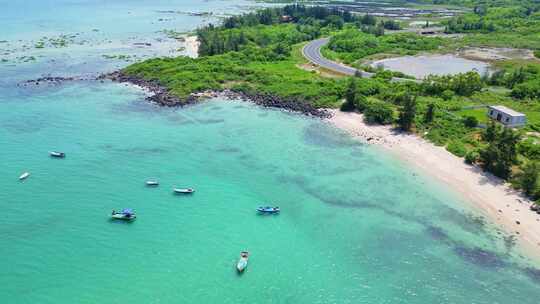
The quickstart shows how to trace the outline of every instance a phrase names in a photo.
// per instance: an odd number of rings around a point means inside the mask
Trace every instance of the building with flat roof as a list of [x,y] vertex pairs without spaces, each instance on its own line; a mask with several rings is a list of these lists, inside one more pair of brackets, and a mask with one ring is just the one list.
[[522,113],[513,110],[507,107],[499,105],[500,106],[488,106],[488,110],[487,114],[490,118],[499,122],[508,127],[523,127],[526,123],[526,115]]

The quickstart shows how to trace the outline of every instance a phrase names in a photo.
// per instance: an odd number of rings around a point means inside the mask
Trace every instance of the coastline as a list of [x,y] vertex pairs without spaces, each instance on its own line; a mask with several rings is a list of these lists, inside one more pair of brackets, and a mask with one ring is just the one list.
[[[212,90],[193,93],[183,99],[174,96],[163,86],[156,82],[152,82],[117,71],[100,77],[109,79],[116,82],[126,82],[140,87],[149,93],[147,100],[162,106],[174,107],[195,104],[204,99],[220,97],[251,102],[260,106],[276,108],[324,119],[336,127],[349,133],[355,138],[370,144],[376,144],[407,163],[445,184],[469,203],[480,213],[484,215],[509,235],[514,236],[518,245],[518,250],[536,262],[540,262],[540,216],[528,210],[532,202],[498,178],[476,167],[467,164],[460,158],[452,154],[442,147],[437,146],[415,135],[394,132],[389,126],[369,125],[363,122],[363,115],[356,113],[347,113],[332,109],[318,109],[307,103],[291,98],[285,98],[265,93],[251,93],[229,90]],[[186,36],[186,44],[192,57],[196,57],[199,44],[196,36]]]
[[321,118],[329,118],[331,114],[328,110],[317,108],[305,101],[294,98],[287,98],[267,93],[248,92],[229,90],[231,89],[217,90],[210,90],[192,93],[186,98],[180,98],[170,93],[168,89],[160,84],[156,81],[148,81],[139,77],[125,74],[121,70],[109,74],[105,74],[98,77],[99,80],[108,79],[114,82],[123,83],[128,83],[140,88],[148,93],[146,100],[161,106],[174,107],[180,107],[198,103],[199,101],[210,98],[221,97],[229,99],[237,99],[254,103],[260,106],[266,107],[277,108],[299,113],[309,116]]
[[509,235],[513,235],[518,245],[518,250],[536,262],[540,262],[540,215],[530,211],[529,207],[532,202],[498,178],[474,166],[466,164],[463,159],[456,156],[447,151],[443,147],[439,147],[415,135],[396,132],[389,126],[369,125],[364,122],[362,114],[329,110],[332,116],[326,120],[334,126],[345,131],[357,139],[366,143],[378,145],[398,158],[443,183],[459,194],[478,211],[489,219]]

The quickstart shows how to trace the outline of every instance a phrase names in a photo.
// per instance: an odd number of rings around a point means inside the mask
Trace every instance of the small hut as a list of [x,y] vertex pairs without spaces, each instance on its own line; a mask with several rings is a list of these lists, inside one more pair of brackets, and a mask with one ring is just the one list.
[[487,115],[491,118],[499,122],[508,127],[523,127],[526,123],[526,115],[522,113],[513,110],[504,106],[488,106],[488,111]]

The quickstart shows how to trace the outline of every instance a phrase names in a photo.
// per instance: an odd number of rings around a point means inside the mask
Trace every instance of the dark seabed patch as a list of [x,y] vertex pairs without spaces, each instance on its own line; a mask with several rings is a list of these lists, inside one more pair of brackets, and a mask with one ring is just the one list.
[[450,237],[449,236],[442,228],[428,224],[427,223],[425,228],[428,235],[433,239],[441,241],[446,241],[450,240]]
[[116,114],[134,114],[141,113],[147,115],[151,115],[161,113],[163,108],[157,106],[147,102],[143,99],[136,99],[138,100],[133,100],[129,102],[114,104],[110,105],[112,112]]
[[0,126],[4,129],[12,133],[17,134],[34,133],[40,131],[44,127],[45,123],[38,117],[30,117],[26,118],[20,118],[16,120],[12,119],[2,122]]
[[522,271],[536,283],[540,284],[540,269],[529,267],[526,268]]
[[196,119],[197,122],[201,124],[216,124],[223,123],[226,121],[223,119]]
[[479,248],[478,247],[472,248],[467,247],[459,245],[454,248],[454,252],[461,258],[466,261],[484,268],[490,268],[494,269],[501,268],[507,266],[507,262],[504,261],[497,253]]
[[515,247],[516,243],[516,236],[514,235],[505,235],[503,238],[505,246],[507,250],[508,251],[512,250]]
[[464,213],[449,207],[448,207],[441,203],[439,206],[439,210],[438,214],[440,219],[449,221],[459,226],[466,231],[477,234],[480,233],[484,233],[486,230],[486,222],[484,218],[480,216],[470,213]]
[[183,115],[179,115],[175,113],[177,115],[170,115],[166,116],[167,121],[171,122],[178,125],[186,125],[195,123],[194,120]]
[[112,145],[108,144],[100,147],[101,149],[106,150],[112,151],[120,153],[128,153],[141,155],[148,154],[155,154],[168,152],[168,150],[169,149],[156,147],[152,148],[142,147],[120,148],[115,147]]
[[241,150],[235,147],[220,147],[222,148],[217,148],[215,151],[219,153],[237,153],[241,152]]
[[339,148],[344,147],[363,146],[360,142],[354,140],[348,136],[344,136],[344,133],[336,128],[329,128],[328,126],[318,123],[313,123],[304,128],[303,137],[304,142],[311,145],[329,148]]

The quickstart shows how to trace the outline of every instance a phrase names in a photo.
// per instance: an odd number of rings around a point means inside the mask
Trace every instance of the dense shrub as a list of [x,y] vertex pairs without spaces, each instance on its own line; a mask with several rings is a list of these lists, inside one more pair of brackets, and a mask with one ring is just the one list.
[[522,83],[519,84],[515,86],[514,87],[511,92],[511,96],[520,99],[529,98],[533,99],[536,98],[540,98],[540,76],[539,78]]
[[478,92],[483,88],[484,84],[480,76],[477,72],[471,71],[466,73],[461,73],[454,75],[446,75],[442,76],[432,75],[428,76],[422,83],[421,87],[424,94],[440,96],[446,100],[451,99],[451,93],[446,91],[451,91],[457,95],[466,96],[471,96],[473,93]]
[[519,153],[523,155],[532,160],[540,160],[540,144],[535,141],[535,140],[531,138],[520,142],[517,148]]
[[540,162],[529,162],[524,166],[523,170],[517,178],[519,184],[526,194],[534,199],[540,197],[540,184],[539,186],[540,178]]
[[478,126],[478,119],[476,117],[472,116],[467,116],[466,118],[465,116],[464,122],[465,126],[469,127],[470,128],[474,128]]
[[466,163],[473,164],[477,162],[480,158],[480,155],[477,150],[471,150],[465,154],[465,159]]
[[443,38],[427,37],[411,33],[404,33],[388,35],[378,35],[363,32],[351,27],[331,37],[328,47],[328,49],[336,53],[339,59],[347,63],[351,63],[357,60],[373,54],[380,53],[413,54],[419,51],[432,50],[436,49],[443,44]]
[[393,109],[391,105],[385,102],[375,100],[367,103],[367,104],[364,110],[364,115],[366,122],[371,123],[385,124],[389,124],[393,122]]
[[457,156],[462,157],[466,156],[467,152],[467,150],[462,142],[455,140],[457,141],[452,141],[446,146],[447,150]]

